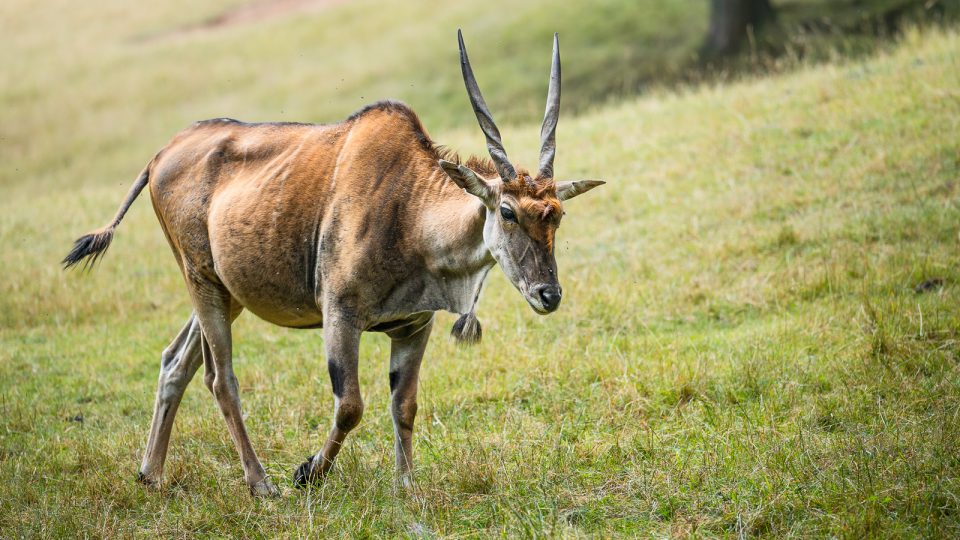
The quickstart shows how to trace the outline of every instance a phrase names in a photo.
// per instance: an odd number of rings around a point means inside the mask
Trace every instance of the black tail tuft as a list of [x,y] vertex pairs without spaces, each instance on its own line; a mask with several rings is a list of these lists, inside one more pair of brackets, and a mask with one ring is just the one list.
[[455,323],[451,331],[451,335],[459,345],[472,345],[478,343],[482,337],[482,328],[474,312],[472,311],[460,316]]
[[83,266],[84,269],[92,268],[108,249],[112,240],[115,228],[110,226],[103,229],[89,233],[76,240],[72,249],[68,254],[61,262],[66,270],[85,260]]
[[66,270],[86,259],[83,265],[84,269],[92,268],[109,247],[113,237],[115,230],[132,204],[149,181],[149,171],[159,155],[158,153],[154,158],[143,170],[137,180],[130,189],[113,220],[106,226],[85,235],[76,240],[71,251],[61,262]]

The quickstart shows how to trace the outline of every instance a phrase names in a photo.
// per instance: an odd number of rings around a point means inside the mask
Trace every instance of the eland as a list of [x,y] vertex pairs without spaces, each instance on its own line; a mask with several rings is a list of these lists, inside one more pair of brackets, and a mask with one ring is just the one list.
[[232,323],[244,309],[273,324],[293,328],[322,328],[325,353],[335,403],[333,425],[323,447],[293,471],[295,486],[317,481],[329,471],[348,433],[359,424],[364,408],[358,380],[359,341],[363,331],[384,332],[391,338],[389,377],[397,469],[404,486],[412,483],[412,436],[416,412],[419,369],[437,310],[460,314],[451,333],[460,342],[476,342],[482,333],[474,311],[486,275],[497,263],[536,313],[546,314],[558,309],[562,295],[554,253],[555,234],[563,215],[563,202],[604,183],[596,180],[554,181],[555,136],[559,113],[561,76],[558,37],[554,35],[552,64],[537,173],[510,164],[497,127],[476,82],[459,30],[460,63],[467,93],[487,143],[490,159],[461,159],[434,143],[413,111],[401,102],[376,102],[337,124],[245,123],[230,119],[200,121],[175,136],[143,169],[111,223],[79,238],[63,262],[66,267],[95,264],[108,248],[118,224],[141,191],[149,185],[152,204],[184,278],[194,312],[161,356],[159,381],[152,421],[138,479],[147,484],[160,483],[174,419],[185,390],[202,363],[205,383],[218,404],[241,459],[245,481],[254,497],[279,494],[258,458],[244,424],[237,381],[232,365]]

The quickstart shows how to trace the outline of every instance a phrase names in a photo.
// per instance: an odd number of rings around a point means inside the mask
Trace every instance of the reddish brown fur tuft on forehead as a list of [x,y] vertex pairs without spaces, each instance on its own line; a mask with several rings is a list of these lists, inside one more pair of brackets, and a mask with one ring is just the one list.
[[520,169],[516,180],[503,184],[502,189],[505,194],[509,194],[517,199],[523,212],[528,215],[545,221],[560,215],[561,211],[561,205],[556,192],[556,185],[552,178],[532,177],[526,170]]
[[525,170],[519,169],[517,179],[502,185],[503,192],[512,196],[518,201],[519,210],[529,218],[525,227],[531,238],[544,244],[552,252],[555,230],[559,219],[562,214],[562,208],[556,192],[556,186],[552,178],[534,178]]
[[[552,221],[558,218],[562,213],[562,208],[556,192],[556,185],[552,178],[538,176],[534,178],[527,169],[517,168],[517,179],[502,184],[503,192],[516,198],[519,203],[521,211],[530,216],[535,217],[542,221]],[[488,159],[471,156],[465,162],[466,166],[484,177],[498,177],[498,174],[492,162]]]

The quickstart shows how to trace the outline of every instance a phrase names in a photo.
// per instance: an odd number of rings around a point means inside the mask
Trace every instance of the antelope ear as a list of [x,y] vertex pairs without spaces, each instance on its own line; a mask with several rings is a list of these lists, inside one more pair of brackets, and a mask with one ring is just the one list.
[[570,199],[606,183],[604,181],[596,180],[579,180],[577,181],[568,181],[558,182],[556,188],[558,198],[562,201]]
[[467,192],[479,198],[486,206],[491,207],[495,202],[495,190],[490,184],[474,171],[464,165],[451,162],[444,160],[439,160],[439,165],[450,178],[461,188]]

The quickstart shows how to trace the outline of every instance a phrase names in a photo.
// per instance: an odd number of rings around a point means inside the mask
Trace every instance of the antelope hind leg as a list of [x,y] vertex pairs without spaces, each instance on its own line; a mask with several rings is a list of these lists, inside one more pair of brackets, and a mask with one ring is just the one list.
[[195,315],[192,313],[186,324],[161,355],[161,364],[155,406],[146,448],[138,474],[138,480],[143,483],[153,485],[160,483],[172,428],[176,414],[184,392],[198,369],[202,360],[200,341],[200,328]]
[[205,364],[213,366],[214,372],[212,384],[212,391],[227,424],[228,429],[240,456],[245,480],[253,496],[278,496],[279,492],[267,475],[253,448],[242,417],[238,383],[232,367],[231,303],[234,303],[228,292],[222,286],[206,283],[192,285],[191,291],[197,316],[202,330],[201,346]]

